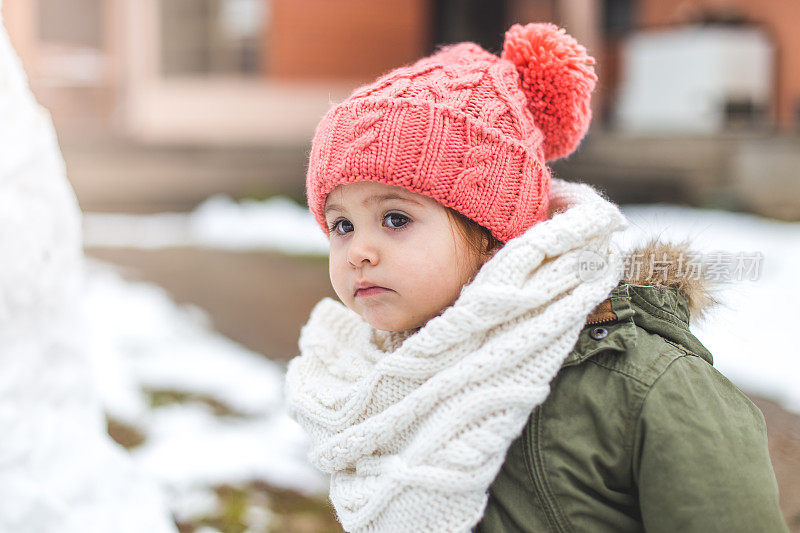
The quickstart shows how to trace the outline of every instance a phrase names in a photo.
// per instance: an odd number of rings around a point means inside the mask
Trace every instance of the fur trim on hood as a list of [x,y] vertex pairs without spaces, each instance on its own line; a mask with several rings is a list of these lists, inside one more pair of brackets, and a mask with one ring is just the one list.
[[711,280],[707,274],[708,264],[697,260],[697,252],[691,250],[688,241],[676,243],[660,242],[656,236],[644,244],[636,246],[625,254],[625,268],[622,281],[628,284],[643,285],[674,289],[686,298],[692,321],[702,319],[708,310],[720,303],[714,294],[719,282]]

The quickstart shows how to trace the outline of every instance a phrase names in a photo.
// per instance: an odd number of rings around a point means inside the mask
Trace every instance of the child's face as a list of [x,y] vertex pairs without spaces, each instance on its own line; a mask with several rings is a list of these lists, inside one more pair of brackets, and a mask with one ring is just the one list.
[[333,287],[341,301],[376,329],[387,331],[401,331],[420,327],[455,302],[463,285],[468,282],[480,267],[480,261],[469,252],[466,244],[451,224],[446,209],[433,199],[402,188],[374,182],[358,182],[338,186],[327,196],[326,219],[330,230],[329,271]]

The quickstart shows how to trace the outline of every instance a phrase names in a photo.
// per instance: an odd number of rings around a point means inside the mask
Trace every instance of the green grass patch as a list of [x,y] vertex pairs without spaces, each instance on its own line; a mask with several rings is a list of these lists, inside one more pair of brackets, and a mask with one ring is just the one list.
[[142,444],[146,440],[146,436],[142,431],[135,427],[125,423],[107,414],[106,413],[107,432],[113,440],[125,448],[130,450]]
[[253,481],[244,486],[221,485],[213,488],[219,500],[219,512],[213,515],[202,517],[190,523],[178,523],[178,528],[181,533],[193,533],[203,526],[212,527],[224,533],[243,533],[248,530],[269,533],[289,532],[298,533],[339,533],[343,531],[327,498],[306,496],[291,490],[274,487],[262,481]]
[[226,417],[246,418],[245,414],[238,412],[222,402],[210,396],[187,392],[167,389],[153,389],[145,388],[143,391],[149,401],[151,408],[157,408],[172,404],[196,403],[200,403],[210,407],[215,416]]

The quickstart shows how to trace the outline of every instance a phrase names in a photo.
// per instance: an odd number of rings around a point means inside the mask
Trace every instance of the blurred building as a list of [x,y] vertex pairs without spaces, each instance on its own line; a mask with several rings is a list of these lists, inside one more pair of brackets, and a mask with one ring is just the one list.
[[22,58],[38,97],[52,112],[57,123],[68,130],[79,127],[157,143],[260,144],[293,144],[306,141],[309,133],[332,99],[343,98],[357,83],[385,69],[422,55],[427,49],[428,6],[424,1],[318,0],[78,0],[68,3],[60,0],[6,0],[3,13],[16,48]]
[[[742,146],[730,144],[730,134],[757,139],[742,151],[757,154],[738,166],[759,167],[758,153],[786,143],[800,125],[800,34],[793,29],[800,20],[800,4],[795,0],[686,0],[666,2],[653,0],[71,0],[4,0],[3,17],[38,98],[54,115],[72,180],[84,209],[167,209],[190,205],[215,192],[257,195],[286,191],[301,196],[305,159],[314,127],[331,103],[342,100],[354,88],[388,70],[431,52],[438,43],[472,40],[497,53],[501,50],[504,31],[514,22],[551,21],[564,26],[596,56],[601,81],[593,103],[596,118],[590,139],[575,157],[555,167],[607,185],[625,201],[647,200],[655,194],[664,199],[749,207],[738,200],[741,191],[731,185],[735,173],[725,161]],[[654,71],[681,85],[681,78],[656,67],[658,56],[630,49],[643,36],[687,30],[700,34],[718,30],[751,32],[763,44],[759,58],[764,67],[746,68],[747,57],[734,46],[722,52],[710,45],[708,60],[723,70],[712,76],[701,61],[687,70],[708,74],[710,116],[716,117],[713,127],[674,133],[664,142],[658,131],[637,135],[621,118],[626,97],[634,103],[635,117],[647,117],[648,83],[630,88],[632,78],[653,82]],[[687,45],[681,50],[671,47],[678,70],[698,51]],[[779,141],[761,149],[764,136],[779,136]],[[654,94],[651,104],[655,109],[665,100]],[[641,143],[640,150],[630,150],[630,142]],[[768,78],[746,81],[761,72]],[[750,93],[737,93],[746,85]]]

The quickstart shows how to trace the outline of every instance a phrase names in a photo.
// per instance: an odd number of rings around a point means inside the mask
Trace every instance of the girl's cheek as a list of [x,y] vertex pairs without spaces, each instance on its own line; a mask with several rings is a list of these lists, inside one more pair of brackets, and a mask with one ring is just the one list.
[[329,274],[330,280],[335,290],[336,289],[341,277],[341,265],[339,264],[340,258],[340,254],[336,253],[332,250],[329,254]]

